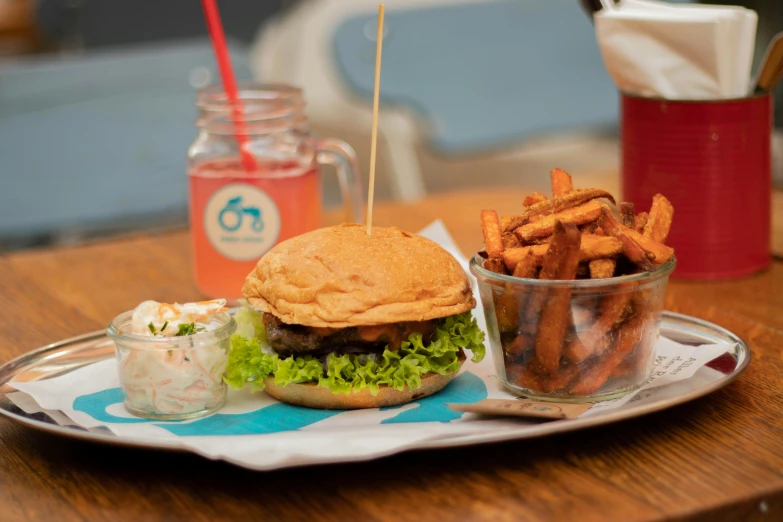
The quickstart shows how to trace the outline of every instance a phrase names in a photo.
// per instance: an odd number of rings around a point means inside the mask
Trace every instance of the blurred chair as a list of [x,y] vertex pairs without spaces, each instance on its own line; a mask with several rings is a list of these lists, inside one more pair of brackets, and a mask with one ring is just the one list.
[[[426,190],[415,146],[423,142],[438,155],[457,157],[494,154],[538,134],[578,129],[613,128],[617,120],[616,91],[602,64],[591,25],[576,0],[423,0],[399,0],[387,6],[381,95],[384,105],[379,122],[379,134],[388,147],[386,157],[393,196],[405,200],[418,199]],[[304,4],[264,30],[252,52],[254,73],[268,80],[294,83],[305,89],[311,120],[328,128],[369,129],[375,52],[376,6],[359,0],[318,0]]]
[[[0,238],[11,241],[31,236],[116,230],[168,221],[185,224],[187,213],[186,151],[196,134],[196,89],[218,80],[212,48],[206,39],[173,45],[138,46],[85,55],[32,59],[0,64]],[[247,55],[243,48],[232,45],[232,55],[239,78],[248,78]]]
[[29,53],[43,49],[43,42],[38,25],[35,18],[35,0],[0,0],[0,56]]

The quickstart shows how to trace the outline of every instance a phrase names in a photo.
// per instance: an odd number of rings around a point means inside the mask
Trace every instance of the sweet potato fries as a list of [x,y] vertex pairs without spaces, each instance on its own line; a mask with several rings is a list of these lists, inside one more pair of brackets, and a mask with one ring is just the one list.
[[[655,270],[673,256],[673,250],[664,244],[672,223],[674,208],[664,196],[657,193],[648,212],[636,213],[633,203],[622,202],[615,210],[600,199],[616,204],[610,193],[600,189],[574,189],[570,174],[555,168],[551,173],[552,196],[535,193],[523,199],[520,214],[501,217],[493,210],[482,210],[481,221],[486,247],[484,268],[521,279],[519,284],[505,282],[494,295],[494,308],[503,351],[507,379],[510,385],[540,393],[568,396],[588,396],[617,388],[610,385],[615,380],[625,379],[647,367],[652,353],[654,325],[660,312],[660,292],[648,285],[613,279],[619,276]],[[579,284],[525,284],[523,280],[576,280],[586,278],[605,281],[605,285],[592,285],[586,290]]]

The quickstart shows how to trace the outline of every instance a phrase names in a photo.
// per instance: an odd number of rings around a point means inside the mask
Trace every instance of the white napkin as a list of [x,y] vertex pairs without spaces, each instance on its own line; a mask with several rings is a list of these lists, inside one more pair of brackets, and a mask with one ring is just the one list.
[[671,4],[652,0],[622,0],[616,8],[595,13],[595,26],[598,44],[606,67],[619,89],[625,93],[670,99],[721,99],[747,96],[750,88],[752,62],[758,16],[754,11],[742,7],[724,6]]

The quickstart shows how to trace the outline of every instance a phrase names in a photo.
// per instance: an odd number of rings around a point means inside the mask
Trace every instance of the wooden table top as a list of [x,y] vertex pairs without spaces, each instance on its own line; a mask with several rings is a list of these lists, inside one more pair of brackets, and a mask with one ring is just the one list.
[[[754,358],[748,370],[734,383],[711,395],[673,409],[608,426],[541,439],[397,455],[377,461],[256,473],[191,455],[129,449],[90,444],[39,433],[0,419],[0,519],[7,521],[40,519],[61,520],[373,520],[620,520],[783,520],[783,301],[783,263],[776,261],[768,270],[754,276],[726,282],[671,282],[665,308],[712,321],[735,332],[749,343]],[[146,299],[190,301],[200,298],[191,280],[189,242],[186,230],[155,235],[144,235],[78,247],[30,251],[0,257],[0,363],[45,344],[104,327],[112,317]],[[375,211],[375,223],[416,230],[441,217],[464,252],[474,251],[482,244],[477,218],[480,207],[493,207],[504,213],[519,207],[523,191],[494,189],[433,196],[418,204],[380,204]],[[336,214],[327,215],[328,223],[340,220]]]

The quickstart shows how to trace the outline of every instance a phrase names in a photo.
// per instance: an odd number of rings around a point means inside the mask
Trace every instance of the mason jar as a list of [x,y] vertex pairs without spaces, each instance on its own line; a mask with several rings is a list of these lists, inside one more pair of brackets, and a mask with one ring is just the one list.
[[198,134],[188,151],[189,167],[189,197],[194,276],[197,286],[206,297],[233,300],[239,299],[244,281],[260,257],[277,243],[321,226],[322,206],[321,163],[334,166],[338,177],[347,221],[362,222],[362,197],[355,151],[344,142],[332,139],[319,139],[312,134],[304,110],[305,103],[300,89],[285,85],[239,84],[238,104],[232,104],[221,88],[214,86],[203,89],[197,96],[198,116],[196,123]]

